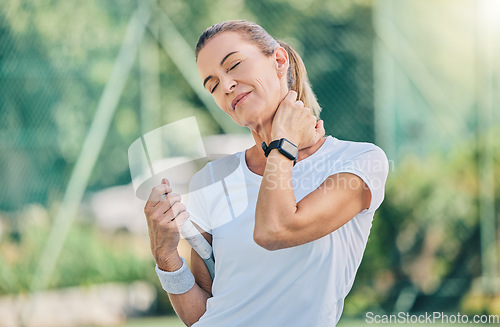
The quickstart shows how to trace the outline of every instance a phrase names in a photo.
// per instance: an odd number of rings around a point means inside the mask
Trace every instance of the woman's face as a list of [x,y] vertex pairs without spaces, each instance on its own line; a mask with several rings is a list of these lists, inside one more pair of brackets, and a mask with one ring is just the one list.
[[288,66],[288,56],[286,50],[278,46],[272,55],[265,56],[257,46],[245,40],[237,32],[224,32],[209,40],[198,54],[198,70],[205,87],[212,95],[217,105],[237,123],[256,131],[265,123],[271,122],[278,106],[288,92],[286,73]]

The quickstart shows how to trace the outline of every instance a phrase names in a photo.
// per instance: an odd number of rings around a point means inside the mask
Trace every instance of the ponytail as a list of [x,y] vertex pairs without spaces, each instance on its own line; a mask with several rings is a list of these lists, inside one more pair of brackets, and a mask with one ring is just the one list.
[[315,116],[319,119],[321,108],[318,102],[310,84],[305,66],[301,58],[293,48],[285,42],[278,40],[279,45],[287,51],[289,59],[289,67],[287,73],[288,88],[297,92],[297,98],[303,102],[305,106],[310,108]]

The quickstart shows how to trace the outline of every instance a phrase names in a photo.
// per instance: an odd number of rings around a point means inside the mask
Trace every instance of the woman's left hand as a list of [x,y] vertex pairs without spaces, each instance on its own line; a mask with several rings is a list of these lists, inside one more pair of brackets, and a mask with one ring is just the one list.
[[303,102],[297,99],[297,93],[294,91],[290,91],[280,104],[273,120],[271,134],[272,141],[278,139],[285,138],[297,146],[300,150],[311,146],[315,144],[325,135],[325,131],[322,120],[317,121],[310,108],[304,106]]

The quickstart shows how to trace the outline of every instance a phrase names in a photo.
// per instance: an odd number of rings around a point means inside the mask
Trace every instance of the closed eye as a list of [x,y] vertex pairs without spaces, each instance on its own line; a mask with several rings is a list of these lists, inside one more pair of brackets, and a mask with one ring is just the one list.
[[241,62],[242,61],[238,62],[229,69],[228,71],[232,70],[238,66]]
[[[230,66],[232,67],[228,69],[227,72],[231,71],[232,70],[238,66],[241,62],[241,61],[236,63],[232,66]],[[216,89],[219,84],[218,82],[211,90],[210,93],[213,93]]]
[[213,93],[218,85],[220,84],[218,82],[211,90],[210,92]]

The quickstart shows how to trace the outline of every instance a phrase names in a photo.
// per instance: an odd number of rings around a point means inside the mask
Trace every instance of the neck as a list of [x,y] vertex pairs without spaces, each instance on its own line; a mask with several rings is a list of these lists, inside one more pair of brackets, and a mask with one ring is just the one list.
[[[264,171],[267,159],[265,156],[261,146],[262,142],[266,142],[267,145],[272,141],[271,136],[271,126],[269,125],[267,129],[265,128],[260,129],[259,131],[251,130],[252,135],[255,141],[256,145],[249,149],[246,153],[245,158],[248,166],[250,170],[257,174],[262,175]],[[322,137],[313,145],[307,148],[299,149],[298,157],[297,161],[303,160],[311,155],[317,151],[323,144],[327,137]]]
[[251,132],[256,144],[247,151],[245,158],[248,166],[250,170],[257,174],[262,176],[264,171],[267,159],[264,154],[262,147],[262,142],[266,142],[268,145],[271,141],[271,131],[270,126],[267,130],[263,128],[258,132],[252,129]]
[[259,127],[255,129],[251,129],[251,132],[257,145],[260,146],[263,141],[267,144],[268,144],[273,141],[271,138],[271,132],[272,124],[270,123],[268,124],[263,124],[259,126]]

